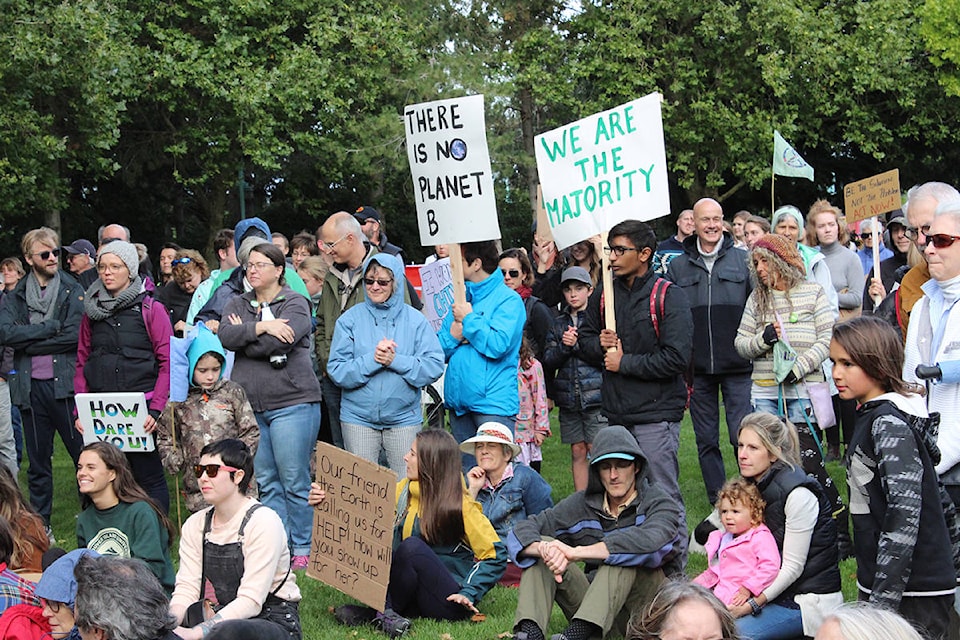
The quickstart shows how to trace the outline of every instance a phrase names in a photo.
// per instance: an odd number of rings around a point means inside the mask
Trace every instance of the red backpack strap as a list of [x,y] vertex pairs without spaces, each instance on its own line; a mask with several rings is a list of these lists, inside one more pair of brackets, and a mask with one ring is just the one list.
[[660,337],[660,319],[664,316],[665,302],[665,292],[670,283],[665,279],[658,277],[655,282],[650,295],[650,318],[658,341]]

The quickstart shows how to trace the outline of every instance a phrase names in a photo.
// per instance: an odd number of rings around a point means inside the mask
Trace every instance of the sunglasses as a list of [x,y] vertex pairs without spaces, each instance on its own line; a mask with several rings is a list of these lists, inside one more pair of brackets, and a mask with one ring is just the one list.
[[235,472],[239,470],[238,468],[219,464],[209,464],[205,465],[195,464],[193,470],[197,479],[201,478],[204,472],[206,473],[208,478],[212,479],[217,477],[221,468],[225,471],[230,472]]
[[504,277],[509,277],[514,279],[518,278],[521,274],[520,270],[513,269],[509,270],[505,269],[500,269]]
[[52,254],[53,257],[59,257],[60,253],[60,248],[50,250],[46,250],[41,252],[37,252],[32,254],[34,256],[38,256],[42,260],[48,260]]
[[174,259],[171,263],[172,266],[190,264],[193,260],[189,257],[182,257],[180,258]]
[[872,238],[872,232],[865,232],[860,234],[859,233],[859,237],[863,240],[870,239]]
[[381,288],[385,288],[391,285],[393,281],[392,279],[384,279],[364,278],[364,284],[369,287],[371,287],[375,284],[379,285]]
[[960,236],[944,234],[934,234],[936,235],[927,236],[928,242],[933,245],[935,249],[945,249],[953,245],[955,241],[960,240]]

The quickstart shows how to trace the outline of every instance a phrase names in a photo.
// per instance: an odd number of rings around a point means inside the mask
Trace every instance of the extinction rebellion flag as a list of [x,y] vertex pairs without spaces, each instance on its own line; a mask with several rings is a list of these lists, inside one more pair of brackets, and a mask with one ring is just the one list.
[[779,132],[775,130],[774,135],[773,173],[779,175],[791,177],[799,177],[806,178],[811,181],[814,181],[814,169],[794,149],[782,136]]

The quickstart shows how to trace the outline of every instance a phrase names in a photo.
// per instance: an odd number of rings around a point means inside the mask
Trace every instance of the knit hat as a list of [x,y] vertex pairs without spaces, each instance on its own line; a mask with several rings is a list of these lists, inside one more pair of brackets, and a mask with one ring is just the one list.
[[785,205],[776,210],[773,215],[771,224],[771,228],[775,229],[778,222],[783,216],[789,216],[794,218],[802,235],[804,227],[804,221],[802,213],[795,206],[789,205]]
[[99,249],[98,256],[98,262],[103,255],[110,253],[115,255],[122,260],[129,270],[131,279],[137,276],[139,272],[139,257],[135,246],[128,242],[120,240],[114,240],[104,245]]
[[77,584],[74,574],[75,566],[81,557],[88,554],[95,558],[100,556],[98,552],[85,548],[81,548],[69,552],[59,558],[48,567],[43,573],[35,588],[34,592],[37,597],[66,604],[72,609],[75,603],[77,591]]
[[796,243],[780,235],[768,233],[764,235],[754,243],[752,251],[763,250],[768,251],[802,274],[806,274],[806,269],[802,258],[797,247]]

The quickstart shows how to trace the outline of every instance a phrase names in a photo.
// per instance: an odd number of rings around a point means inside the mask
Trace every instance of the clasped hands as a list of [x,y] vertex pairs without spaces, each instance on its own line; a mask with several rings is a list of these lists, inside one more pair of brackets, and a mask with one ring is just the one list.
[[576,553],[576,549],[558,540],[550,540],[548,541],[539,541],[537,548],[538,554],[546,566],[554,573],[555,579],[558,583],[562,581],[562,577],[569,564],[577,561]]
[[393,339],[382,338],[375,348],[374,359],[377,363],[385,367],[390,365],[393,361],[396,355],[396,350],[397,344]]

